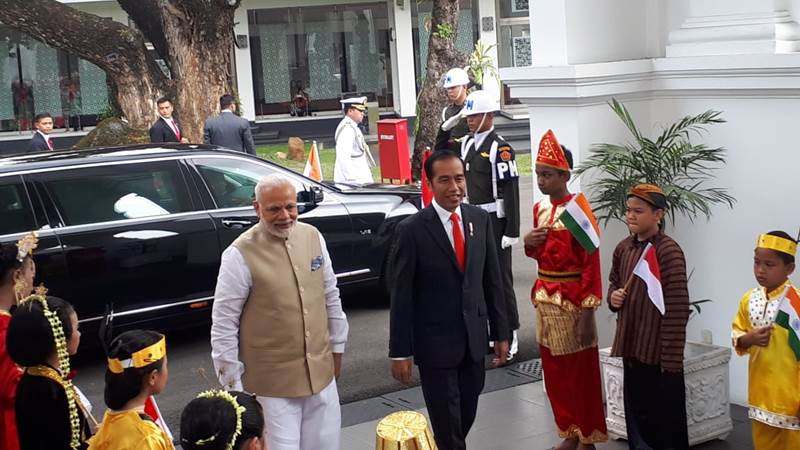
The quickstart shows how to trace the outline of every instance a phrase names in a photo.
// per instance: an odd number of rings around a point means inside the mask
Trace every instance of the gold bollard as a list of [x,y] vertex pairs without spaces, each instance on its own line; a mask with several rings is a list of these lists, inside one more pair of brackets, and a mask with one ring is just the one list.
[[433,435],[428,425],[426,417],[421,413],[413,411],[399,411],[385,417],[378,423],[376,431],[376,450],[437,450]]

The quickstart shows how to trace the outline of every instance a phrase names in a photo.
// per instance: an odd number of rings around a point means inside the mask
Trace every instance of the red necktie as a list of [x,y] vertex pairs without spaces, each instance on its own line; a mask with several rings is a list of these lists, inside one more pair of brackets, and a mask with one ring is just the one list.
[[54,142],[52,138],[48,138],[48,146],[51,151],[54,149]]
[[465,270],[465,243],[459,216],[455,213],[452,213],[450,217],[452,223],[453,243],[456,260],[462,272]]
[[170,121],[175,134],[179,141],[181,140],[181,135],[180,131],[177,126],[176,122],[173,120]]

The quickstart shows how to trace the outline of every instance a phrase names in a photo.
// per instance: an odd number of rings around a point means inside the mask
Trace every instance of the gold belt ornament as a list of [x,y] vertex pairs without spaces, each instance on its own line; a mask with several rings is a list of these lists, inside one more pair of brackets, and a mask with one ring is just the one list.
[[538,278],[544,281],[549,282],[571,282],[580,281],[581,277],[581,272],[564,272],[541,270],[541,268],[538,272]]

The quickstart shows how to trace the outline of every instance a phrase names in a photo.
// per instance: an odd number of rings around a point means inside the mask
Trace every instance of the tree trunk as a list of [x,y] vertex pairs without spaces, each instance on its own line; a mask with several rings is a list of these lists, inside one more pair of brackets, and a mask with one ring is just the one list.
[[122,112],[134,128],[149,127],[154,117],[155,101],[159,93],[168,92],[172,89],[172,82],[167,79],[148,55],[143,36],[136,30],[111,20],[80,11],[54,0],[4,0],[0,12],[0,22],[27,34],[49,46],[67,51],[93,63],[105,71],[117,89],[117,100]]
[[173,96],[176,113],[181,122],[184,135],[192,142],[202,142],[204,122],[206,118],[218,112],[218,99],[224,94],[235,94],[231,66],[231,53],[234,43],[234,13],[239,4],[229,5],[226,0],[117,0],[153,44],[162,59],[166,61],[175,85]]
[[[116,0],[138,27],[134,28],[78,10],[55,0],[2,0],[0,22],[27,34],[49,46],[69,52],[93,63],[105,71],[115,89],[110,90],[123,114],[134,128],[149,128],[157,117],[156,99],[164,95],[174,98],[176,114],[181,121],[185,136],[192,142],[201,142],[203,123],[207,117],[217,112],[219,97],[225,93],[234,94],[231,70],[231,50],[233,46],[234,13],[241,0],[236,0],[229,4],[229,0]],[[150,42],[169,68],[170,76],[165,75],[145,46],[145,42]]]
[[458,1],[450,0],[433,0],[433,7],[431,21],[431,30],[428,53],[426,77],[418,97],[417,110],[418,130],[416,135],[412,163],[415,180],[420,178],[422,152],[428,147],[432,148],[441,122],[441,112],[447,103],[447,97],[441,87],[440,80],[447,71],[454,67],[463,67],[466,62],[466,55],[460,54],[455,47],[456,34],[459,12],[459,6]]

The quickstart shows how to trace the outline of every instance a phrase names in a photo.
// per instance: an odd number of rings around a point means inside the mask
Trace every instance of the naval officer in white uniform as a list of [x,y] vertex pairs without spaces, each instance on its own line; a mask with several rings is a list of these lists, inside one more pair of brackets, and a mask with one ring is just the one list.
[[345,116],[338,125],[335,133],[336,151],[336,158],[334,168],[334,182],[357,184],[366,184],[374,182],[370,168],[375,165],[364,137],[358,125],[364,119],[366,107],[366,97],[356,97],[340,100]]

